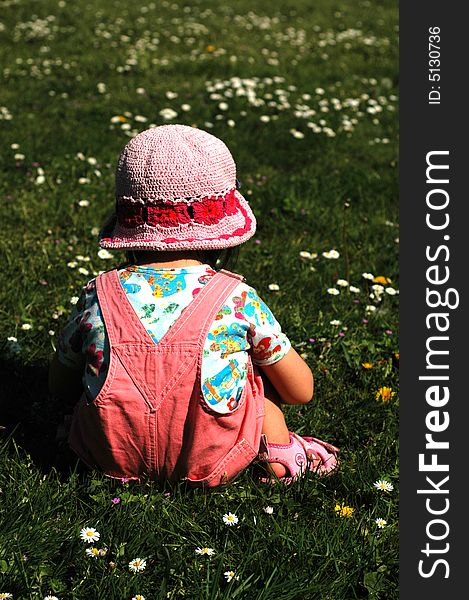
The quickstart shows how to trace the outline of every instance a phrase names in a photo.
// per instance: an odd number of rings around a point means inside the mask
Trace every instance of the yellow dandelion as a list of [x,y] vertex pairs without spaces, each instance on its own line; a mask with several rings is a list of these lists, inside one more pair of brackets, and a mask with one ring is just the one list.
[[216,47],[215,45],[211,44],[210,44],[206,46],[206,52],[211,53],[213,53],[215,51]]
[[373,278],[373,282],[379,284],[384,285],[392,283],[391,279],[387,277],[383,276],[377,276]]
[[361,364],[364,369],[370,369],[374,367],[373,363],[365,362]]
[[353,513],[355,509],[352,507],[346,506],[346,505],[342,503],[342,504],[337,503],[334,509],[337,515],[341,517],[347,517],[349,518],[353,516]]
[[382,400],[382,402],[387,402],[389,401],[395,396],[396,392],[392,390],[392,388],[385,386],[384,386],[380,388],[379,389],[376,394],[376,400]]

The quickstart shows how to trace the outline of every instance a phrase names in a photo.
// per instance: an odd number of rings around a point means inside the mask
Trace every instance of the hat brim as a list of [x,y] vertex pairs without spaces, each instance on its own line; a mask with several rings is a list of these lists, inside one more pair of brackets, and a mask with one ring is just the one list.
[[243,243],[252,237],[256,230],[256,219],[246,199],[236,190],[234,194],[236,199],[236,209],[231,214],[227,214],[215,223],[200,223],[193,220],[189,223],[183,223],[173,227],[157,225],[151,226],[146,223],[130,228],[123,226],[114,212],[105,223],[99,237],[99,247],[109,249],[144,250],[208,250],[229,248]]

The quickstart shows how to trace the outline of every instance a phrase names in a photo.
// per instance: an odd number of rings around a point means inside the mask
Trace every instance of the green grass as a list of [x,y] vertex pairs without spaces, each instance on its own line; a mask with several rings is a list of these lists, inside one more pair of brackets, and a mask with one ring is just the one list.
[[[60,600],[93,598],[127,600],[139,593],[150,599],[343,600],[398,599],[398,394],[387,403],[375,399],[379,387],[398,388],[398,296],[383,292],[380,301],[369,297],[373,283],[361,274],[389,277],[398,290],[398,77],[397,4],[390,1],[315,0],[221,3],[212,1],[133,3],[115,0],[65,2],[8,0],[0,2],[0,140],[0,191],[2,278],[0,301],[0,593],[10,592],[16,600],[56,595]],[[308,476],[290,487],[261,485],[251,468],[227,488],[211,492],[112,482],[81,467],[68,449],[54,440],[57,426],[70,409],[47,398],[47,364],[72,306],[70,300],[90,277],[124,258],[115,252],[115,263],[98,258],[95,231],[113,207],[114,168],[119,152],[134,133],[165,121],[159,112],[168,107],[179,113],[172,121],[199,126],[224,139],[235,158],[242,189],[258,218],[258,232],[241,250],[237,269],[268,303],[297,350],[302,353],[315,374],[315,399],[307,406],[285,408],[290,429],[326,439],[341,447],[341,470],[326,479]],[[108,549],[105,558],[88,558],[78,532],[87,525],[100,531],[99,546]],[[147,559],[146,570],[133,575],[127,565],[135,556]],[[372,483],[380,478],[394,483],[393,492],[378,492]],[[239,516],[238,527],[226,527],[221,517],[230,510]],[[338,502],[354,508],[352,517],[341,517],[333,509]],[[356,294],[335,284],[340,278],[361,289]],[[195,554],[199,545],[215,549],[212,558]],[[321,253],[337,249],[340,258],[327,260]],[[240,578],[227,582],[223,574],[230,569]],[[302,250],[318,254],[314,259],[300,258]],[[111,119],[124,116],[127,131]],[[388,522],[382,530],[375,525],[379,516]],[[326,293],[335,286],[340,295]]]

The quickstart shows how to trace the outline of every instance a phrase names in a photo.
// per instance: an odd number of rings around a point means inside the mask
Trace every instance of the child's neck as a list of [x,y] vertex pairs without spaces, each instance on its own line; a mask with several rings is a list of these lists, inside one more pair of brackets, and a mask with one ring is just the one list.
[[177,251],[155,252],[150,251],[148,252],[141,252],[136,256],[134,257],[137,265],[160,268],[181,268],[191,266],[197,266],[203,264],[195,254],[194,252],[188,251]]
[[204,264],[198,260],[192,259],[174,259],[176,260],[165,261],[151,262],[140,265],[144,266],[160,268],[181,268],[191,266],[198,266]]

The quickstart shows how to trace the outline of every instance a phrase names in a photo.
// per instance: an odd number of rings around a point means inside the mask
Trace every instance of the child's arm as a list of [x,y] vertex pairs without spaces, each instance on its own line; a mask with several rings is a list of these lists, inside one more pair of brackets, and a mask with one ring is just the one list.
[[262,370],[268,378],[280,396],[283,402],[287,404],[306,404],[312,399],[314,390],[314,381],[312,372],[306,363],[293,348],[291,348],[283,358],[271,365],[260,366]]
[[64,400],[72,406],[79,398],[83,390],[82,379],[82,372],[68,367],[60,362],[55,354],[50,364],[49,371],[49,376],[48,380],[49,390],[52,395]]

